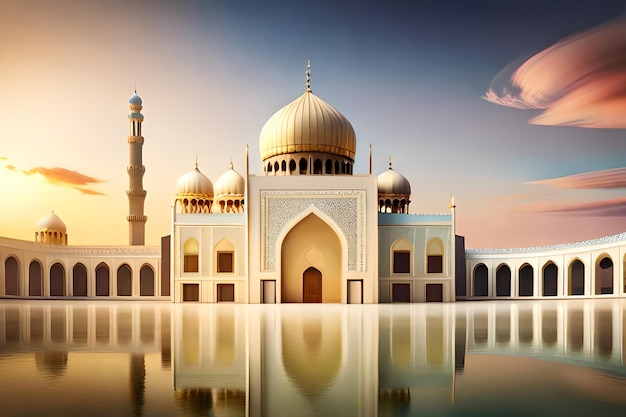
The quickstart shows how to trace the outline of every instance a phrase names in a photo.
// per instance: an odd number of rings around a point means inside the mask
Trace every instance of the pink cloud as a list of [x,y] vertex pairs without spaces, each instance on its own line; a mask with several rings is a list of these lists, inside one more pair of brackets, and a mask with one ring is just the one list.
[[530,182],[530,184],[535,184],[553,186],[558,188],[573,189],[597,189],[626,188],[626,168],[615,168],[605,170],[582,173],[567,176],[548,179]]
[[626,217],[626,197],[612,199],[592,202],[580,203],[536,203],[525,205],[522,211],[560,214],[569,214],[579,216],[610,217]]
[[511,73],[507,68],[495,77],[483,98],[496,104],[523,109],[541,109],[542,113],[530,120],[532,124],[597,128],[626,128],[626,45],[626,20],[622,19],[567,38],[540,52],[529,59]]

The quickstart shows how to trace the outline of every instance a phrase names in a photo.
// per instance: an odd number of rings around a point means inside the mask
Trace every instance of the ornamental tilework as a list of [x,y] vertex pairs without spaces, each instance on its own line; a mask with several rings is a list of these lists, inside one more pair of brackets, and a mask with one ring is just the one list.
[[314,207],[332,219],[341,230],[346,240],[348,249],[347,258],[349,271],[365,271],[365,238],[366,234],[365,213],[365,190],[328,190],[268,191],[261,191],[261,221],[264,226],[261,232],[261,264],[264,271],[275,272],[277,267],[276,261],[277,240],[280,234],[289,223],[303,212],[307,212],[310,207]]

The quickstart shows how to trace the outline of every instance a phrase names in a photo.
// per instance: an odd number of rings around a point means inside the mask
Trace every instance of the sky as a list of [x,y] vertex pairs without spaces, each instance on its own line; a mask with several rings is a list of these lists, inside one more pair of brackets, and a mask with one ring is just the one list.
[[258,144],[260,130],[272,114],[304,93],[306,62],[310,58],[312,92],[344,114],[351,122],[358,138],[354,174],[368,174],[371,144],[374,175],[384,172],[391,156],[394,168],[412,182],[410,213],[446,213],[451,195],[455,196],[457,234],[465,236],[467,248],[529,247],[586,240],[626,232],[626,2],[622,1],[382,1],[144,1],[4,0],[0,10],[0,236],[33,241],[36,222],[52,210],[67,224],[70,245],[127,245],[128,100],[135,88],[143,100],[143,154],[147,245],[155,245],[170,232],[172,199],[178,177],[193,169],[196,157],[201,171],[215,182],[233,160],[236,171],[245,173],[246,145],[249,149],[250,173],[262,175]]

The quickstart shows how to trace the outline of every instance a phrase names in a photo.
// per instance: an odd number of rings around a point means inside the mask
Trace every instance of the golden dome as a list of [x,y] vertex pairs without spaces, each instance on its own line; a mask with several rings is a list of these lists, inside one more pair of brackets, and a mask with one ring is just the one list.
[[307,88],[304,94],[274,114],[265,124],[261,131],[259,145],[262,161],[278,155],[302,152],[319,152],[337,155],[354,160],[356,148],[356,136],[352,125],[342,114],[327,103],[316,96]]
[[200,172],[197,166],[191,171],[181,176],[177,182],[176,189],[177,187],[177,195],[182,196],[194,196],[213,197],[213,185],[209,179],[209,178]]
[[239,173],[235,171],[232,162],[231,162],[229,170],[227,171],[215,182],[214,193],[216,199],[222,196],[243,196],[245,187],[245,182],[243,177]]
[[393,170],[390,165],[388,170],[382,173],[377,177],[378,189],[379,195],[388,195],[405,196],[409,197],[411,193],[411,187],[409,181],[404,176]]

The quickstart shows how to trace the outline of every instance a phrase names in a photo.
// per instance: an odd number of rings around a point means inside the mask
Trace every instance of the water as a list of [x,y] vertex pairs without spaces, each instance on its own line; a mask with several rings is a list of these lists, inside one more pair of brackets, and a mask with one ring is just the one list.
[[552,300],[509,302],[498,301],[448,304],[343,305],[229,305],[172,304],[163,302],[0,301],[0,415],[5,416],[173,416],[177,415],[202,416],[479,416],[604,416],[623,415],[626,408],[626,299]]

